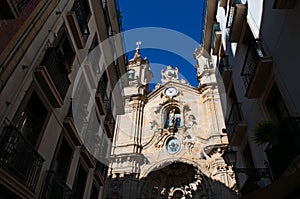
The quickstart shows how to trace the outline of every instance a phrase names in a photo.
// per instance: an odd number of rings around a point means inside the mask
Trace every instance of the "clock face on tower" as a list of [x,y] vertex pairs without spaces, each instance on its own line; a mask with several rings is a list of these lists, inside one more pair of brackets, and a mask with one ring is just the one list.
[[165,91],[166,96],[171,97],[176,96],[178,92],[178,90],[174,87],[168,87]]

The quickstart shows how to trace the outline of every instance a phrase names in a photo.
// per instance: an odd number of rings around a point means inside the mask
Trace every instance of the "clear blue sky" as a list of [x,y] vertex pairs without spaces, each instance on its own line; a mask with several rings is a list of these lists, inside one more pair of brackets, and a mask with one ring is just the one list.
[[[203,20],[202,16],[204,0],[186,0],[188,1],[170,0],[119,0],[120,9],[122,14],[122,25],[125,32],[125,49],[130,52],[128,58],[132,58],[132,50],[136,48],[135,41],[142,40],[141,50],[141,54],[149,59],[151,68],[154,74],[153,83],[160,82],[161,75],[160,73],[161,69],[168,65],[172,65],[174,67],[178,67],[181,75],[186,78],[189,83],[193,86],[197,86],[197,82],[195,74],[195,67],[196,62],[193,58],[193,51],[199,46],[203,32],[202,22]],[[143,32],[137,32],[133,35],[127,36],[127,31],[137,28],[142,28],[144,27],[154,27],[171,29],[173,32],[160,33],[159,28],[157,34],[152,32],[154,31],[146,29],[147,33]],[[159,35],[165,35],[163,34],[172,35],[164,37]],[[152,40],[157,40],[155,45]],[[159,44],[163,45],[164,44],[169,46],[159,46]],[[163,43],[169,39],[169,43]],[[148,38],[144,38],[146,34]],[[189,40],[196,40],[193,42]]]

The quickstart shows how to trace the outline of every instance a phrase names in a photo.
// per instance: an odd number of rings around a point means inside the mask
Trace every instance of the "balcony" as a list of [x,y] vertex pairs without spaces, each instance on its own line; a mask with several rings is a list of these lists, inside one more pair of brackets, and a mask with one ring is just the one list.
[[273,7],[273,9],[293,9],[295,6],[297,1],[295,0],[274,0]]
[[75,0],[73,5],[72,10],[67,13],[67,17],[70,27],[72,30],[73,34],[76,44],[79,49],[83,49],[88,38],[90,33],[88,27],[88,20],[90,11],[83,4],[83,0]]
[[266,54],[266,53],[263,48],[262,43],[260,40],[255,40],[249,45],[244,64],[241,74],[242,78],[243,78],[244,84],[247,90],[245,96],[250,99],[256,98],[260,97],[263,92],[265,88],[266,82],[270,76],[272,64],[272,58]]
[[239,0],[234,0],[231,5],[229,11],[227,22],[227,29],[230,43],[231,42],[238,42],[240,38],[242,30],[243,25],[246,17],[247,12],[246,5],[241,3],[241,1]]
[[29,2],[29,0],[3,0],[1,1],[0,2],[0,6],[1,16],[5,19],[14,19],[18,18],[20,14],[25,7]]
[[104,115],[106,112],[107,102],[108,104],[109,100],[106,91],[107,85],[107,81],[103,78],[99,81],[97,91],[95,96],[95,100],[99,111],[101,115]]
[[212,52],[213,55],[218,55],[219,53],[220,48],[221,44],[221,41],[222,33],[220,29],[220,24],[218,23],[214,23],[213,26],[212,32],[212,36],[211,47],[213,51]]
[[61,199],[67,199],[72,198],[72,192],[71,190],[66,184],[58,175],[55,171],[50,171],[50,169],[47,173],[45,181],[42,192],[41,193],[41,197],[39,198],[48,199],[58,198]]
[[63,101],[70,85],[70,81],[68,75],[69,66],[64,62],[64,58],[59,54],[57,49],[53,47],[49,47],[46,52],[43,60],[41,64],[35,71],[35,75],[37,79],[43,88],[51,103],[55,108],[59,108],[63,105]]
[[1,167],[13,176],[17,178],[20,182],[27,186],[31,191],[34,191],[37,183],[44,160],[37,152],[27,139],[21,134],[16,127],[12,126],[5,127],[0,135],[0,161]]
[[300,118],[289,117],[284,119],[281,123],[277,131],[278,139],[278,143],[270,144],[265,151],[267,155],[269,162],[274,178],[278,178],[280,176],[290,167],[292,168],[294,166],[296,169],[296,165],[293,165],[293,163],[297,164],[296,160],[300,158],[300,144],[299,146],[300,138]]
[[246,134],[247,126],[248,126],[244,119],[241,108],[241,103],[233,103],[228,117],[226,123],[226,127],[229,141],[230,145],[235,146],[240,146],[244,137]]
[[222,77],[223,83],[226,91],[229,91],[229,89],[232,77],[232,70],[230,66],[228,61],[228,57],[226,56],[223,57],[222,56],[218,65],[218,69]]

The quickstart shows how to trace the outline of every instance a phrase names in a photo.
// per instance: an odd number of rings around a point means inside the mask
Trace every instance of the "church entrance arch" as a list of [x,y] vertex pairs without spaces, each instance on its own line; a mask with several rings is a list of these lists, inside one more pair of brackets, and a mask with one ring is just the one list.
[[157,170],[152,171],[145,177],[140,181],[140,198],[173,198],[186,198],[184,199],[193,198],[200,198],[199,192],[204,195],[205,191],[202,187],[203,183],[205,182],[204,178],[205,178],[198,168],[190,164],[182,162],[174,162],[164,167]]

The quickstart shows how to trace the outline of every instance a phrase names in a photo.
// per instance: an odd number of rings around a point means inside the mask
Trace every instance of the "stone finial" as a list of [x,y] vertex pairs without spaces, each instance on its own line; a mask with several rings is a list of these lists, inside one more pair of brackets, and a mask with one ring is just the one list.
[[147,64],[149,63],[147,57],[143,58],[142,57],[140,53],[140,47],[142,43],[141,41],[137,41],[136,44],[136,50],[134,55],[132,59],[130,59],[128,63],[128,67],[130,67],[143,64]]

